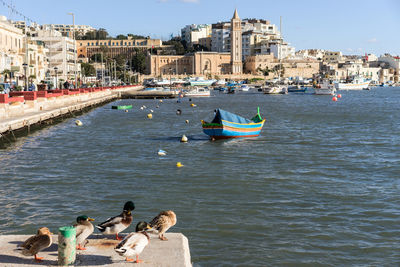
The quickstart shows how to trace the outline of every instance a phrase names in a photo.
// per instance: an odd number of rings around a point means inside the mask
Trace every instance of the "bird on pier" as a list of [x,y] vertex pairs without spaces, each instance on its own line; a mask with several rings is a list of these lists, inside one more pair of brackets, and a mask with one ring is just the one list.
[[95,220],[85,215],[80,216],[76,218],[77,223],[73,226],[76,228],[76,241],[77,247],[75,247],[79,250],[86,250],[85,246],[85,242],[88,237],[92,234],[94,230],[94,226],[93,225],[90,221],[94,221]]
[[176,214],[171,210],[167,210],[169,211],[163,211],[158,214],[150,223],[150,226],[154,229],[158,231],[160,239],[165,241],[169,240],[165,237],[164,238],[164,233],[171,227],[175,225],[177,221]]
[[137,224],[135,232],[131,233],[127,236],[115,247],[115,251],[120,255],[126,257],[126,261],[135,261],[128,257],[136,256],[136,263],[140,263],[144,261],[139,260],[139,255],[148,244],[150,238],[146,231],[147,229],[151,229],[150,225],[146,222],[141,221]]
[[115,234],[117,240],[121,240],[123,239],[118,236],[118,232],[119,233],[126,229],[132,223],[133,217],[131,212],[135,209],[135,204],[131,201],[129,201],[124,204],[123,212],[119,215],[108,219],[104,222],[96,226],[103,234],[108,235]]
[[43,258],[44,257],[38,257],[37,254],[41,251],[51,246],[52,242],[52,239],[50,230],[46,227],[41,227],[40,229],[39,227],[37,234],[34,236],[32,236],[26,240],[23,244],[19,245],[18,249],[22,250],[21,253],[26,256],[34,256],[36,262],[40,262]]

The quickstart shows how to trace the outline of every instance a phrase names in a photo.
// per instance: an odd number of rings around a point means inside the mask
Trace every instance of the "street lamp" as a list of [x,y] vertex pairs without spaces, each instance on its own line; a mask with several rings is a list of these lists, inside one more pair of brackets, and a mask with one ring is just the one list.
[[27,69],[28,65],[27,63],[23,63],[22,65],[24,70],[24,77],[25,83],[25,87],[24,91],[28,91],[27,82]]
[[68,15],[71,15],[73,20],[73,33],[74,49],[74,76],[75,82],[74,89],[78,88],[77,87],[77,79],[76,62],[77,52],[76,48],[75,33],[75,24],[74,13],[68,13]]
[[56,76],[56,80],[55,89],[59,88],[58,87],[58,67],[54,67],[55,72]]

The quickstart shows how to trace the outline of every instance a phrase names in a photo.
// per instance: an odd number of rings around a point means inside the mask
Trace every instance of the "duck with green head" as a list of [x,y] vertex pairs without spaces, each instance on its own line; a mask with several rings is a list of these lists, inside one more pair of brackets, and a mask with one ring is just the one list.
[[76,239],[77,249],[80,250],[86,250],[85,246],[85,242],[88,237],[92,234],[94,230],[94,226],[93,225],[90,221],[94,221],[95,220],[85,215],[80,216],[76,218],[77,223],[73,226],[76,228]]
[[137,224],[136,228],[136,232],[132,233],[125,237],[123,241],[116,246],[115,250],[120,256],[126,257],[126,261],[135,261],[128,257],[136,256],[136,263],[140,263],[144,261],[139,260],[139,255],[148,244],[150,238],[146,231],[147,229],[151,229],[150,225],[146,222],[141,221]]
[[96,226],[103,234],[108,235],[115,234],[117,240],[121,240],[123,239],[118,236],[118,233],[122,232],[124,230],[128,227],[129,227],[133,220],[132,212],[135,208],[135,204],[131,201],[129,201],[124,204],[123,212],[119,215],[108,219],[104,222]]

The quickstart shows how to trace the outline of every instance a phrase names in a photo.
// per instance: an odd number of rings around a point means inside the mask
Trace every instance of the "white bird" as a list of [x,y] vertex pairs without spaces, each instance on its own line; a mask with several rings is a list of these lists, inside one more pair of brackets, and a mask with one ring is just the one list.
[[136,232],[132,233],[125,237],[123,241],[118,244],[115,250],[120,256],[126,257],[126,261],[135,261],[129,258],[130,257],[136,256],[136,263],[140,263],[144,261],[139,260],[139,255],[148,244],[150,239],[148,235],[145,231],[147,229],[151,229],[150,225],[146,222],[141,221],[137,224],[136,228]]

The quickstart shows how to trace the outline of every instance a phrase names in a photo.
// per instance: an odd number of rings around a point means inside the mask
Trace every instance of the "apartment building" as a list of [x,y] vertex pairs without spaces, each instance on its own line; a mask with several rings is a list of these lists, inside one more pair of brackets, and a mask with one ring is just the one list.
[[75,61],[77,56],[75,45],[75,41],[68,37],[62,36],[62,34],[56,30],[52,29],[53,30],[38,30],[32,38],[31,36],[31,40],[35,41],[39,41],[43,42],[48,50],[48,71],[46,72],[47,78],[57,76],[59,80],[74,80],[75,72],[76,71],[78,77],[80,74],[80,64],[75,65]]
[[60,24],[45,24],[41,26],[41,29],[46,30],[52,29],[57,31],[61,33],[62,35],[63,36],[73,38],[73,32],[75,31],[76,36],[77,35],[84,35],[88,32],[95,31],[96,29],[90,26],[86,25],[78,25]]
[[211,35],[212,29],[210,24],[201,24],[199,25],[194,24],[188,25],[181,29],[181,37],[184,42],[185,40],[188,45],[198,44],[200,39],[204,38],[211,37]]

